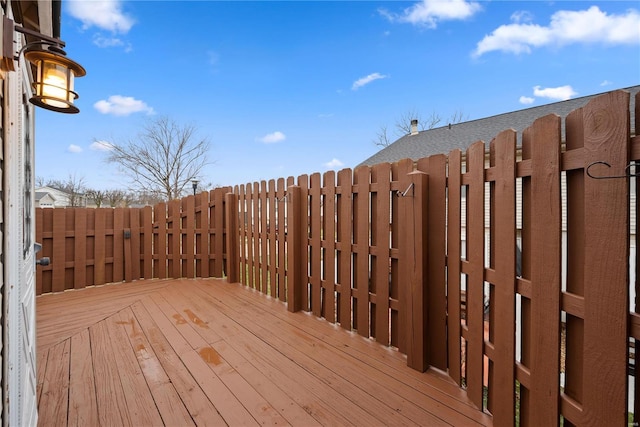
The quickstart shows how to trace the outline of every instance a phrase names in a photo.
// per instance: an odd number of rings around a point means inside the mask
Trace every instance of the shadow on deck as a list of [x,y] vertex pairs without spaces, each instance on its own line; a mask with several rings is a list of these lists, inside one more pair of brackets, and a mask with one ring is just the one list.
[[463,392],[445,375],[437,371],[421,373],[406,367],[406,357],[395,351],[302,312],[289,313],[282,303],[239,285],[213,279],[141,281],[41,296],[37,300],[39,425],[65,426],[126,425],[136,426],[155,425],[374,425],[490,425],[492,419],[474,407]]

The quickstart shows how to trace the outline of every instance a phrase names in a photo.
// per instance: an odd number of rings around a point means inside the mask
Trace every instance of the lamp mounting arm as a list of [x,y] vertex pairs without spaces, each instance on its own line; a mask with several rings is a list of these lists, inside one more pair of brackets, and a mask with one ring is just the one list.
[[59,46],[64,49],[65,45],[65,42],[57,38],[51,37],[35,31],[14,24],[14,30],[23,34],[32,36],[38,38],[44,42],[49,42],[44,44],[49,44]]
[[[0,69],[7,71],[15,71],[15,66],[14,61],[19,59],[20,55],[29,47],[40,44],[50,45],[52,49],[60,50],[66,45],[65,42],[57,38],[51,37],[41,33],[16,24],[12,19],[4,16],[2,20],[2,33],[0,37],[2,52],[2,59],[0,65]],[[15,31],[38,39],[40,41],[35,41],[25,44],[19,52],[15,55],[14,38]]]

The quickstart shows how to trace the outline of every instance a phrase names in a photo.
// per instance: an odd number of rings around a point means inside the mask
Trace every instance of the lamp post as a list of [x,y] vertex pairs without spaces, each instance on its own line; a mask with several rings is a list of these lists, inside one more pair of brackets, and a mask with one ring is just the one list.
[[193,195],[195,196],[196,194],[199,181],[195,179],[192,180]]
[[22,54],[35,68],[34,82],[32,84],[34,91],[34,95],[29,101],[33,104],[46,109],[63,113],[78,113],[79,109],[72,103],[78,98],[78,94],[74,91],[74,78],[83,76],[87,73],[82,66],[67,57],[63,49],[65,44],[62,40],[50,37],[40,33],[15,24],[13,20],[3,16],[3,34],[13,36],[15,31],[41,40],[25,44],[15,56],[13,52],[13,43],[2,43],[2,59],[0,68],[5,71],[16,71],[15,62]]

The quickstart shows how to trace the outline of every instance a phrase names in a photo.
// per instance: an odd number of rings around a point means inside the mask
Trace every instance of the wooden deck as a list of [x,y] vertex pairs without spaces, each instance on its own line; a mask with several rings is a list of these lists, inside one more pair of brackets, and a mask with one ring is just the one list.
[[406,358],[397,352],[304,313],[289,313],[282,303],[241,286],[214,279],[194,280],[181,279],[142,281],[41,296],[37,300],[39,425],[63,426],[230,425],[367,425],[453,425],[457,426],[490,425],[492,420],[471,405],[463,392],[442,373],[429,371],[423,374],[406,367]]

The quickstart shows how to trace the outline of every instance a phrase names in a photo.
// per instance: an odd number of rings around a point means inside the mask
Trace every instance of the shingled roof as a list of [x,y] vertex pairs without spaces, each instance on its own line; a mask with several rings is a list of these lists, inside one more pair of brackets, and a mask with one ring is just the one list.
[[[532,124],[538,118],[551,114],[556,114],[564,118],[572,111],[583,106],[590,100],[603,93],[568,100],[539,106],[460,123],[422,131],[415,134],[405,135],[361,163],[361,165],[367,165],[371,166],[379,163],[392,162],[407,158],[415,160],[435,154],[446,154],[455,149],[465,150],[474,142],[482,140],[488,143],[501,131],[512,128],[518,132],[518,146],[521,141],[521,132]],[[632,133],[635,133],[635,126],[633,114],[635,107],[635,96],[640,90],[640,85],[622,89],[631,93],[631,125]]]

